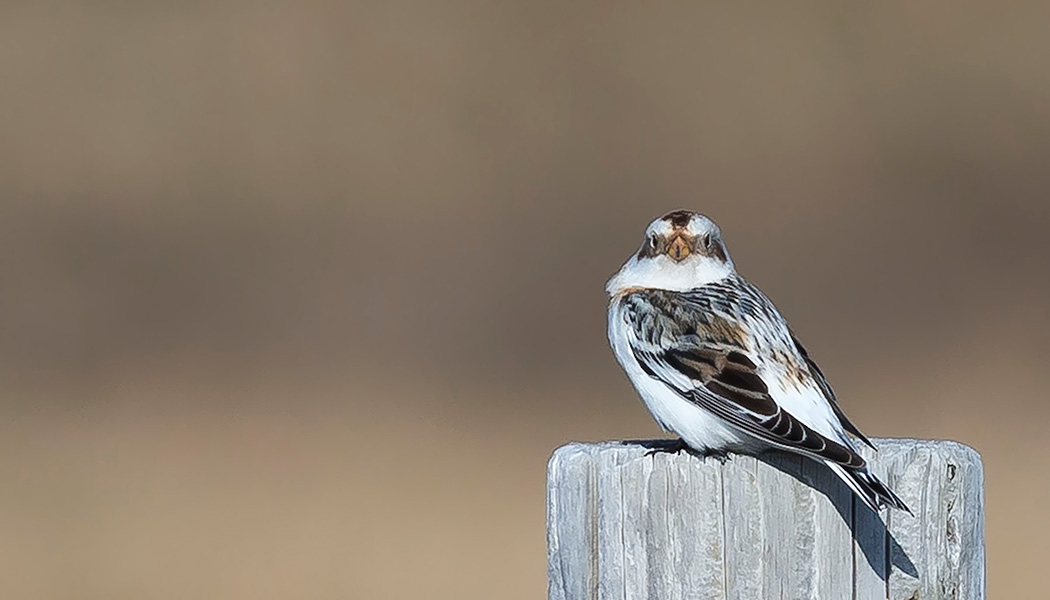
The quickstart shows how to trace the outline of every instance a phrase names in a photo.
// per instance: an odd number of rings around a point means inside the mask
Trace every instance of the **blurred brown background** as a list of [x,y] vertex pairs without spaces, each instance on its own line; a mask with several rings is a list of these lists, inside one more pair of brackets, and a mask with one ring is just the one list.
[[978,448],[986,458],[990,595],[1034,595],[1050,555],[1042,535],[1050,529],[1047,418],[1050,189],[1050,41],[1046,3],[722,4],[570,2],[310,2],[7,2],[0,11],[0,596],[6,598],[544,598],[545,590],[544,469],[549,452],[562,442],[659,434],[606,347],[604,281],[637,246],[648,220],[678,206],[702,210],[720,223],[739,267],[779,304],[831,378],[847,411],[871,435],[958,439]]

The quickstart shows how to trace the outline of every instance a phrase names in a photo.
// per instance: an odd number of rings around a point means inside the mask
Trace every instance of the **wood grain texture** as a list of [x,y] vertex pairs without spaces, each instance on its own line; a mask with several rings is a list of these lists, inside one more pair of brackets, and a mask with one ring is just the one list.
[[650,456],[644,443],[572,443],[556,450],[549,463],[547,504],[549,595],[550,600],[617,599],[681,599],[984,600],[983,471],[978,453],[956,442],[882,439],[874,441],[880,452],[866,451],[865,456],[916,515],[897,512],[872,513],[823,465],[797,456],[776,453],[760,457],[732,456],[726,462],[684,454],[658,453]]

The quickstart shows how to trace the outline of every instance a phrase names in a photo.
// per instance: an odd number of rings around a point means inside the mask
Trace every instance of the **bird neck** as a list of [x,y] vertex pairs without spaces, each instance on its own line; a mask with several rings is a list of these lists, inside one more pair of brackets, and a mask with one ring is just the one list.
[[610,296],[615,296],[628,289],[635,288],[658,289],[679,292],[689,291],[730,277],[735,271],[731,261],[723,262],[707,258],[694,260],[688,259],[680,264],[665,256],[641,259],[633,256],[607,283],[606,290]]

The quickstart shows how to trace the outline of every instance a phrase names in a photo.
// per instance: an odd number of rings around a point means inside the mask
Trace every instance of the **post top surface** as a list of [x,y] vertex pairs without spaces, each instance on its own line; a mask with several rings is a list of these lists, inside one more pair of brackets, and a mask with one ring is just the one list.
[[[862,454],[867,457],[876,456],[883,458],[887,455],[895,455],[912,451],[934,451],[941,454],[950,455],[961,461],[982,465],[982,460],[979,452],[970,446],[953,440],[930,440],[903,438],[870,438],[880,452],[876,453],[867,448],[862,448]],[[555,449],[550,458],[549,464],[554,465],[557,461],[565,460],[578,455],[617,454],[628,460],[645,457],[651,449],[651,445],[666,440],[606,440],[594,442],[584,442],[576,441],[570,442]],[[696,460],[706,463],[721,464],[715,459],[703,459],[683,453],[679,455],[669,454],[673,458]]]

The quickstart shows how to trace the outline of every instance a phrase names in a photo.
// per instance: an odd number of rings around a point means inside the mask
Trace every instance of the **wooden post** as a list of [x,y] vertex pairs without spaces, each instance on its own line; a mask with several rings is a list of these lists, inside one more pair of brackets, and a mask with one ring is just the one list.
[[796,600],[806,598],[826,600],[985,600],[985,567],[982,463],[977,451],[956,442],[882,439],[874,441],[880,452],[864,452],[872,467],[915,513],[915,517],[895,510],[877,515],[853,498],[849,490],[823,465],[794,455],[774,453],[762,457],[732,456],[726,462],[685,454],[646,454],[652,444],[641,442],[572,443],[556,450],[549,463],[547,508],[549,600],[636,599]]

